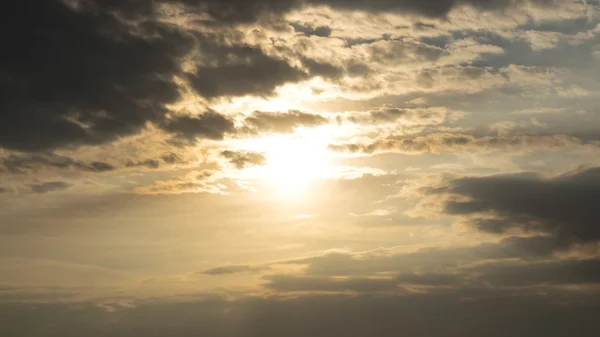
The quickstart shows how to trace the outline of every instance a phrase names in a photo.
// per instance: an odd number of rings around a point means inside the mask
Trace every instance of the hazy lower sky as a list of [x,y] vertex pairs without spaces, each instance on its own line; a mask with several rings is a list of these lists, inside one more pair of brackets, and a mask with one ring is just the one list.
[[0,12],[0,335],[8,337],[181,337],[204,336],[245,337],[366,336],[463,337],[600,336],[600,32],[600,1],[584,0],[8,0]]

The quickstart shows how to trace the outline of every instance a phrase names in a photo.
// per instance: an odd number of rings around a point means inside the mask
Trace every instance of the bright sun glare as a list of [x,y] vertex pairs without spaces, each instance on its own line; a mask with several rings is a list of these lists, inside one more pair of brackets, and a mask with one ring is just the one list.
[[331,174],[331,168],[326,136],[313,131],[289,136],[275,136],[262,138],[254,141],[250,146],[252,150],[263,153],[267,159],[266,165],[253,169],[254,175],[261,180],[265,181],[274,191],[284,197],[296,197],[303,193],[310,184],[317,179],[324,178]]

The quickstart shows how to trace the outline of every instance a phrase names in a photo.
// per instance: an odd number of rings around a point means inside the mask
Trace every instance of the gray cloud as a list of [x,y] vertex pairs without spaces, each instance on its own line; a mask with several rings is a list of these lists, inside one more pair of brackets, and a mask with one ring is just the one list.
[[501,175],[477,177],[467,177],[452,179],[437,187],[428,188],[423,190],[428,195],[462,196],[467,199],[460,201],[448,199],[443,204],[444,212],[453,215],[468,216],[476,227],[486,232],[501,233],[513,228],[518,228],[529,231],[541,231],[568,240],[581,240],[586,242],[600,239],[600,214],[596,209],[596,201],[600,196],[600,168],[584,168],[551,178],[546,178],[533,174]]
[[125,165],[127,167],[145,167],[151,169],[155,169],[160,167],[162,163],[170,164],[174,164],[184,162],[184,159],[175,153],[169,152],[157,158],[139,159],[128,159]]
[[[352,115],[346,118],[347,121],[354,123],[370,125],[375,124],[397,122],[401,126],[417,126],[441,124],[445,122],[449,112],[447,108],[441,107],[415,108],[396,108],[382,107],[382,108],[361,113]],[[339,122],[343,120],[343,117],[338,117]]]
[[[213,66],[199,66],[194,73],[189,75],[190,82],[194,89],[203,96],[210,99],[225,96],[242,96],[246,95],[265,96],[270,96],[277,87],[290,82],[295,82],[310,78],[303,70],[291,66],[287,61],[267,55],[259,48],[248,46],[227,46],[210,41],[201,45],[200,49],[205,47],[214,55]],[[236,58],[240,61],[230,61]],[[207,52],[207,50],[203,48],[203,52]]]
[[44,153],[12,153],[0,158],[0,172],[8,172],[18,174],[30,173],[49,168],[60,170],[70,170],[84,172],[93,172],[98,173],[115,171],[126,167],[130,168],[137,167],[146,167],[152,169],[158,168],[162,162],[172,164],[183,161],[174,153],[168,153],[158,158],[140,159],[128,159],[124,164],[112,163],[101,161],[87,161],[79,160],[66,156],[57,154],[50,152]]
[[169,153],[168,153],[162,156],[161,159],[166,163],[172,164],[177,162],[182,160],[181,159],[176,153],[171,153],[173,152]]
[[158,168],[160,165],[160,161],[156,159],[145,159],[147,160],[137,161],[128,161],[126,165],[128,167],[145,167],[149,168],[154,169]]
[[542,285],[546,284],[553,285],[571,285],[600,283],[600,260],[596,259],[588,259],[584,260],[569,260],[523,264],[487,264],[468,270],[480,274],[480,280],[498,286],[523,286]]
[[516,290],[465,289],[423,293],[411,293],[394,296],[367,295],[357,296],[338,296],[250,297],[233,300],[199,294],[181,301],[170,299],[132,300],[132,307],[112,306],[113,312],[107,311],[102,303],[86,302],[23,303],[15,301],[1,303],[0,334],[7,336],[23,336],[40,335],[50,337],[69,337],[82,336],[99,337],[112,336],[116,337],[169,336],[188,337],[202,335],[230,337],[288,336],[293,337],[309,336],[322,337],[355,337],[372,335],[375,331],[379,337],[389,337],[401,335],[429,337],[439,336],[458,337],[480,336],[482,332],[491,337],[530,337],[532,333],[550,337],[563,337],[577,331],[577,335],[583,337],[596,337],[598,329],[597,313],[600,308],[598,294],[585,292],[550,290],[544,294]]
[[359,143],[331,144],[330,149],[341,152],[360,153],[369,154],[373,153],[390,152],[410,154],[418,154],[463,151],[488,151],[501,150],[528,151],[540,149],[562,148],[572,146],[585,145],[584,141],[576,137],[564,134],[532,136],[528,135],[482,136],[454,133],[435,133],[422,136],[399,138],[378,139],[370,143]]
[[345,70],[342,68],[329,63],[326,61],[319,61],[305,57],[300,56],[300,59],[303,65],[308,71],[312,76],[318,76],[329,79],[334,80],[341,78],[345,74]]
[[234,125],[233,121],[215,112],[210,111],[198,116],[177,116],[165,122],[163,128],[177,137],[187,141],[194,141],[198,138],[206,138],[218,140],[222,139],[225,133],[232,132],[234,131]]
[[243,169],[250,166],[261,166],[265,164],[267,160],[265,156],[259,153],[254,152],[242,151],[235,151],[228,150],[221,152],[221,155],[238,169]]
[[116,170],[116,167],[109,163],[100,161],[90,162],[86,162],[78,160],[65,156],[58,155],[51,153],[41,153],[25,154],[10,154],[0,159],[0,171],[4,170],[13,173],[24,173],[30,171],[34,171],[44,167],[49,167],[61,169],[72,169],[80,171],[95,172],[104,172]]
[[[448,272],[429,271],[413,272],[401,272],[394,277],[372,278],[355,276],[347,278],[337,278],[322,276],[301,276],[277,275],[264,277],[270,282],[265,287],[284,292],[313,291],[336,292],[352,291],[361,293],[365,293],[394,290],[402,292],[405,287],[418,286],[461,289],[467,287],[482,287],[486,286],[501,287],[534,286],[600,284],[600,259],[587,259],[585,260],[560,260],[523,263],[506,262],[502,259],[494,263],[486,263],[470,268],[461,268]],[[415,266],[405,266],[404,268],[415,268]]]
[[455,286],[465,283],[464,277],[458,274],[445,273],[433,272],[427,273],[402,273],[397,276],[396,279],[400,284],[414,285],[429,286]]
[[269,288],[274,289],[279,291],[292,292],[310,291],[315,292],[342,292],[346,291],[365,292],[370,292],[392,290],[397,288],[397,281],[393,279],[388,279],[360,278],[360,277],[344,279],[338,279],[326,277],[304,276],[293,276],[277,275],[266,278],[270,281],[266,286]]
[[[533,237],[509,237],[501,240],[497,243],[484,243],[474,246],[441,248],[437,247],[426,247],[410,252],[401,252],[389,250],[355,253],[333,253],[301,259],[275,262],[268,264],[221,266],[204,271],[203,274],[216,275],[231,274],[241,272],[260,272],[268,269],[277,270],[277,265],[305,265],[303,277],[309,277],[314,287],[318,285],[333,283],[324,287],[348,287],[348,283],[340,284],[335,282],[351,279],[358,280],[365,277],[381,275],[395,275],[394,279],[384,281],[402,285],[438,286],[455,286],[466,284],[466,280],[478,272],[477,268],[458,269],[462,266],[469,266],[483,261],[494,262],[500,265],[506,261],[519,261],[524,265],[543,263],[549,259],[560,242],[557,238],[549,236],[537,236]],[[293,285],[304,281],[300,278],[277,278],[270,281],[280,280],[282,285],[294,289]],[[331,277],[347,277],[342,279]]]
[[31,189],[32,192],[36,193],[41,194],[58,191],[65,190],[71,187],[71,185],[67,183],[59,181],[54,181],[52,182],[48,182],[30,185]]
[[53,148],[77,144],[97,144],[136,132],[145,126],[146,122],[159,121],[167,111],[165,105],[176,101],[179,97],[178,88],[173,82],[173,76],[181,74],[179,59],[190,50],[193,40],[174,26],[153,21],[145,21],[136,27],[137,33],[131,33],[133,28],[100,9],[93,12],[69,9],[62,1],[52,0],[42,2],[26,0],[7,3],[0,16],[0,31],[12,33],[3,35],[3,50],[0,71],[0,85],[3,89],[0,101],[0,146],[27,151]]
[[289,133],[293,132],[295,128],[303,126],[312,127],[327,123],[327,119],[319,115],[307,113],[295,110],[293,110],[286,112],[266,112],[256,111],[244,120],[244,124],[248,128],[250,132],[262,132]]
[[[349,65],[347,70],[324,61],[301,57],[299,64],[295,65],[258,47],[228,39],[216,33],[204,33],[161,21],[160,4],[184,4],[194,14],[209,14],[213,21],[195,22],[201,25],[250,22],[263,17],[276,18],[289,11],[308,5],[328,5],[335,9],[361,10],[371,12],[400,12],[441,18],[454,7],[469,4],[484,10],[496,10],[515,5],[548,4],[548,0],[511,1],[505,0],[485,1],[481,0],[403,1],[379,0],[369,2],[328,0],[286,1],[262,0],[243,1],[239,0],[131,0],[125,1],[103,0],[70,2],[50,0],[40,4],[33,0],[23,0],[6,5],[0,18],[0,31],[13,32],[6,36],[0,71],[0,84],[3,88],[1,100],[0,146],[29,152],[88,144],[102,144],[140,131],[150,122],[187,139],[201,137],[220,139],[228,127],[219,123],[214,130],[191,131],[176,121],[168,120],[168,105],[180,100],[181,88],[174,79],[183,79],[204,99],[243,95],[270,96],[278,86],[319,76],[337,80],[346,72],[364,73],[369,67],[363,64]],[[416,44],[408,49],[420,59],[436,61],[444,51],[434,46]],[[386,52],[373,51],[381,62],[396,62],[406,51],[392,48]],[[182,61],[193,57],[202,59],[191,69],[182,69]],[[331,32],[323,25],[305,33],[328,36]]]
[[[11,33],[5,37],[0,74],[0,84],[3,88],[0,107],[0,147],[30,152],[88,144],[102,144],[121,137],[137,133],[151,123],[188,140],[198,137],[221,139],[223,133],[233,129],[229,123],[213,114],[196,119],[185,117],[168,119],[168,105],[179,101],[181,88],[174,79],[187,79],[192,88],[205,99],[247,95],[268,96],[280,85],[313,77],[305,70],[291,66],[287,61],[267,54],[260,48],[226,41],[220,36],[186,30],[181,26],[159,22],[155,5],[165,1],[123,1],[101,0],[78,3],[77,10],[59,0],[47,0],[42,5],[32,0],[24,0],[6,5],[0,18],[0,30]],[[194,70],[182,70],[182,61],[191,55],[197,55],[208,62],[198,62]],[[226,9],[227,5],[209,1],[195,1],[200,7]],[[315,74],[330,71],[325,66],[316,63],[306,67]],[[125,21],[120,18],[135,18],[135,21]]]
[[200,272],[200,274],[213,275],[213,276],[220,275],[225,275],[238,273],[251,272],[257,272],[266,269],[267,267],[260,266],[238,265],[232,265],[230,266],[226,266],[218,267],[210,269]]
[[252,0],[248,1],[242,0],[166,0],[164,1],[185,3],[196,8],[202,8],[218,23],[251,22],[266,17],[281,16],[288,11],[308,5],[326,5],[338,10],[356,10],[374,13],[394,12],[440,18],[445,16],[453,8],[463,5],[471,5],[485,11],[502,10],[511,6],[531,4],[538,5],[551,5],[553,1],[543,0],[519,0],[515,1],[505,0],[428,0],[424,1],[412,0],[403,0],[399,1],[389,0],[377,0],[366,2],[359,0],[292,0],[283,2],[276,0]]
[[332,30],[330,27],[326,26],[320,26],[314,27],[311,25],[307,24],[295,23],[291,23],[292,26],[296,32],[300,32],[306,35],[307,36],[311,36],[328,37],[332,34]]
[[139,187],[135,189],[135,192],[139,194],[154,195],[160,195],[190,193],[210,193],[215,194],[222,193],[224,188],[228,188],[224,185],[217,182],[223,178],[221,171],[205,169],[200,171],[193,171],[181,177],[177,177],[169,180],[159,180],[150,185]]
[[[551,257],[560,242],[556,237],[537,236],[535,237],[508,237],[497,243],[485,243],[469,247],[456,247],[448,248],[430,247],[422,248],[412,252],[375,251],[358,254],[344,253],[334,253],[297,260],[286,261],[285,264],[306,265],[305,274],[315,276],[362,276],[375,275],[379,273],[394,273],[399,275],[400,279],[408,283],[426,284],[428,278],[437,278],[441,275],[431,274],[432,271],[456,268],[462,265],[467,265],[484,260],[499,260],[512,259],[526,262],[543,260]],[[446,275],[446,281],[456,276]],[[423,273],[430,274],[425,277]],[[443,283],[439,279],[438,283]]]

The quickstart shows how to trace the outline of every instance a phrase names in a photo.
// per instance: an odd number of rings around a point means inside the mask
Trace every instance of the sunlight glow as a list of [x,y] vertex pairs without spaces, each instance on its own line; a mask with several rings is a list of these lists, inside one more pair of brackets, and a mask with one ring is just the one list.
[[334,169],[331,165],[331,156],[327,148],[329,137],[325,132],[320,132],[313,129],[305,129],[293,135],[283,135],[264,137],[246,144],[247,149],[263,153],[268,158],[265,166],[253,168],[249,174],[265,182],[277,195],[287,198],[296,198],[305,193],[307,188],[314,180],[330,177]]
[[305,186],[313,180],[326,176],[328,172],[327,159],[327,154],[322,147],[308,139],[290,139],[274,142],[272,147],[267,153],[268,161],[264,168],[265,179],[277,188],[281,188],[290,191],[296,191]]

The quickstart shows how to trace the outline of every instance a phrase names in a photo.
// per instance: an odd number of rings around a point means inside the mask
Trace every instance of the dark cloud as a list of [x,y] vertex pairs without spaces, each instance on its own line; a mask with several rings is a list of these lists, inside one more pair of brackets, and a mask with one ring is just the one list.
[[271,289],[288,292],[300,292],[304,291],[321,292],[342,292],[346,291],[365,292],[371,292],[392,290],[397,288],[397,280],[386,278],[359,278],[359,277],[343,279],[339,279],[326,277],[304,276],[295,276],[277,275],[266,277],[270,281],[266,286]]
[[[485,9],[500,9],[514,3],[506,0],[487,1],[471,0],[417,1],[413,0],[395,1],[388,0],[364,1],[313,0],[309,1],[242,0],[131,0],[127,1],[101,0],[91,1],[25,0],[10,2],[4,6],[0,19],[4,52],[0,58],[0,102],[0,146],[25,151],[37,151],[84,144],[100,144],[138,132],[148,124],[166,125],[166,129],[188,139],[198,137],[220,139],[230,126],[222,123],[214,130],[191,131],[176,120],[165,121],[168,111],[166,106],[180,99],[180,87],[174,79],[187,79],[192,88],[205,99],[243,95],[269,96],[281,85],[319,76],[335,79],[347,72],[366,71],[365,64],[358,70],[344,69],[321,60],[301,59],[302,68],[291,65],[287,60],[268,54],[258,47],[237,44],[215,34],[184,31],[183,27],[159,21],[159,4],[184,4],[194,13],[208,13],[215,23],[251,22],[263,16],[274,17],[305,5],[328,5],[334,8],[378,12],[398,11],[431,16],[442,16],[455,6],[469,4]],[[440,57],[441,49],[418,45],[413,52],[426,60],[434,60]],[[181,67],[182,59],[193,55],[207,62],[197,62],[195,69],[186,74]],[[331,33],[327,27],[317,27],[309,34],[326,36]],[[384,58],[389,54],[397,61],[399,52],[393,49],[391,53],[374,53]],[[183,120],[192,124],[200,123],[191,119]]]
[[[449,285],[453,283],[458,283],[466,276],[457,274],[457,268],[464,265],[469,265],[483,261],[500,261],[509,259],[529,263],[546,260],[551,257],[555,249],[560,242],[557,238],[549,236],[535,236],[533,237],[510,237],[503,239],[496,243],[484,243],[472,246],[442,248],[438,247],[426,247],[410,252],[402,252],[387,250],[358,253],[333,253],[301,259],[277,262],[281,264],[303,265],[305,274],[309,276],[328,277],[354,277],[375,276],[383,273],[398,275],[398,283],[424,285]],[[447,268],[453,272],[445,271]]]
[[597,24],[591,21],[586,18],[581,17],[579,18],[570,19],[550,20],[545,20],[541,22],[536,22],[532,20],[525,24],[519,26],[518,29],[527,30],[531,30],[547,32],[556,32],[566,34],[574,34],[587,31],[595,28]]
[[205,169],[200,171],[194,171],[190,172],[184,176],[175,178],[168,180],[159,180],[154,182],[153,184],[136,188],[135,192],[139,194],[154,195],[159,195],[191,193],[208,193],[215,194],[222,193],[223,189],[227,188],[227,186],[216,182],[222,178],[221,171]]
[[[351,291],[363,293],[391,290],[401,291],[405,287],[417,286],[432,287],[440,289],[448,287],[459,289],[467,287],[482,287],[486,286],[501,287],[565,285],[600,284],[600,260],[596,259],[576,260],[564,260],[525,262],[506,262],[507,260],[499,259],[494,262],[483,263],[471,268],[456,268],[451,271],[444,272],[434,271],[402,272],[393,277],[375,278],[364,276],[355,276],[347,278],[339,278],[309,275],[304,276],[277,275],[264,277],[271,282],[265,285],[269,288],[284,292],[313,291],[338,292]],[[422,265],[415,266],[403,266],[403,269],[428,268]],[[375,259],[371,259],[371,263],[379,263]]]
[[[185,3],[195,8],[201,8],[216,21],[221,23],[250,22],[255,21],[261,18],[280,17],[288,11],[308,5],[325,5],[337,10],[355,10],[375,13],[396,12],[429,17],[442,18],[453,8],[463,5],[471,5],[481,10],[489,11],[505,9],[510,6],[530,4],[541,5],[549,5],[554,2],[547,0],[430,0],[423,1],[415,0],[375,0],[366,2],[361,0],[291,0],[287,1],[271,0],[179,0],[179,2]],[[178,2],[171,0],[165,0],[171,2]]]
[[[11,1],[4,7],[0,19],[4,52],[0,58],[0,86],[3,90],[0,98],[0,147],[31,152],[85,144],[100,144],[138,132],[149,123],[158,125],[180,137],[190,140],[199,137],[221,139],[223,133],[233,130],[230,121],[213,113],[198,118],[186,117],[167,119],[169,112],[166,106],[179,100],[181,88],[175,80],[185,78],[196,92],[207,99],[220,97],[249,95],[268,96],[280,85],[306,79],[311,76],[307,71],[290,65],[287,61],[264,53],[260,48],[227,42],[220,36],[187,31],[183,27],[159,22],[155,16],[155,7],[151,1],[119,1],[107,0],[79,2],[73,7],[60,0],[34,1]],[[190,55],[195,50],[202,60],[191,73],[184,72],[181,65],[184,58]],[[212,1],[197,1],[196,5],[220,8],[228,7]],[[329,70],[317,64],[308,70],[317,73]]]
[[[36,1],[25,0],[6,3],[0,15],[0,28],[4,53],[0,57],[0,103],[0,146],[22,150],[40,150],[76,144],[98,144],[139,131],[147,122],[160,121],[167,111],[165,105],[176,101],[179,97],[178,87],[173,83],[173,77],[181,73],[180,60],[190,49],[193,40],[174,26],[153,21],[142,22],[134,28],[120,21],[100,8],[94,12],[71,9],[59,0]],[[131,6],[138,10],[137,3],[125,1],[120,5],[113,1],[102,1],[101,5],[111,3],[120,8]]]
[[8,172],[17,174],[22,173],[34,172],[40,170],[51,168],[65,170],[69,170],[85,172],[108,172],[117,170],[124,167],[146,167],[152,169],[158,168],[162,162],[172,164],[183,161],[176,153],[168,153],[158,158],[140,159],[129,159],[122,165],[99,161],[88,162],[74,159],[70,157],[49,152],[45,153],[13,153],[0,158],[0,172]]
[[225,96],[242,96],[246,95],[263,96],[270,96],[277,87],[290,82],[296,82],[309,78],[308,74],[301,70],[290,65],[287,61],[265,54],[260,48],[248,46],[229,46],[221,44],[216,44],[212,41],[202,41],[200,47],[204,52],[210,54],[213,58],[210,66],[198,66],[195,72],[188,76],[192,87],[203,96],[209,99]]
[[61,169],[71,169],[80,171],[95,172],[104,172],[111,171],[116,169],[113,165],[105,162],[96,161],[94,162],[86,162],[78,160],[65,156],[58,155],[51,153],[36,153],[34,154],[11,154],[0,159],[0,169],[13,173],[23,173],[49,167]]
[[48,182],[37,184],[30,185],[31,189],[32,192],[41,194],[58,191],[65,190],[71,187],[71,185],[67,183],[59,181],[54,181],[52,182]]
[[454,286],[459,284],[464,283],[464,278],[460,275],[456,274],[433,272],[428,273],[404,273],[397,275],[396,280],[401,284],[413,285],[430,286]]
[[359,0],[309,0],[309,2],[317,4],[323,4],[342,9],[361,10],[373,12],[400,12],[416,14],[431,17],[443,17],[453,8],[462,5],[470,5],[483,10],[501,10],[515,4],[523,4],[527,3],[540,4],[550,4],[552,1],[542,0],[525,1],[497,0],[430,0],[426,1],[408,0],[395,1],[393,0],[377,0],[366,2]]
[[245,126],[252,132],[264,132],[287,133],[293,132],[295,128],[304,126],[307,127],[313,127],[327,123],[327,119],[319,115],[307,113],[295,110],[293,110],[286,112],[266,112],[256,111],[244,120]]
[[[346,118],[346,120],[353,123],[370,125],[383,123],[398,122],[399,126],[415,126],[440,124],[444,123],[449,112],[447,108],[441,107],[417,108],[397,108],[383,107],[379,109],[368,111],[363,113],[352,115]],[[338,117],[338,121],[343,121],[343,117]]]
[[254,152],[242,151],[235,151],[228,150],[221,152],[221,155],[238,169],[243,169],[250,166],[261,166],[265,164],[267,160],[265,156],[259,153]]
[[86,302],[35,303],[7,302],[0,304],[0,333],[4,336],[22,336],[73,337],[78,336],[101,337],[142,337],[175,336],[272,337],[277,336],[354,337],[376,335],[382,337],[405,336],[438,337],[472,337],[484,335],[491,337],[528,337],[541,334],[546,337],[560,337],[572,335],[575,330],[578,337],[596,337],[600,325],[597,319],[600,301],[595,293],[549,291],[546,295],[519,292],[484,289],[463,289],[434,293],[414,293],[397,296],[366,295],[360,296],[336,296],[252,297],[230,300],[214,296],[209,297],[200,295],[181,301],[170,299],[136,300],[130,308],[114,305],[110,311],[102,303]]
[[234,131],[234,125],[233,121],[222,115],[212,111],[208,111],[201,115],[197,116],[178,116],[166,121],[162,127],[167,131],[179,138],[189,141],[194,141],[198,138],[205,138],[217,140],[223,139],[225,133]]
[[358,143],[336,144],[331,145],[330,149],[341,152],[360,153],[369,154],[373,153],[390,152],[410,154],[417,154],[462,151],[489,151],[500,150],[529,151],[539,149],[563,148],[570,146],[585,145],[584,141],[576,137],[564,134],[532,136],[528,135],[482,136],[454,133],[435,133],[426,135],[414,137],[378,139],[370,143]]
[[375,251],[368,253],[333,253],[322,256],[286,262],[279,262],[268,265],[240,265],[219,267],[203,272],[205,274],[220,275],[244,272],[259,272],[275,265],[290,264],[305,265],[304,273],[292,275],[279,274],[264,276],[268,282],[264,287],[281,292],[326,292],[339,293],[349,291],[360,293],[366,293],[386,291],[404,292],[413,287],[426,287],[432,290],[454,289],[458,291],[468,288],[539,287],[566,285],[600,284],[600,261],[596,258],[560,260],[554,257],[553,251],[558,241],[555,237],[538,237],[511,237],[496,243],[487,243],[470,247],[436,248],[425,248],[410,253]]
[[108,163],[104,162],[93,162],[88,165],[83,167],[88,171],[98,172],[102,172],[111,171],[115,169],[115,167]]
[[518,228],[529,231],[539,231],[554,235],[560,238],[580,240],[586,242],[600,239],[600,214],[597,210],[596,202],[600,197],[600,168],[586,168],[551,178],[546,178],[533,174],[500,175],[479,177],[466,177],[449,180],[442,186],[424,190],[428,195],[444,195],[466,197],[464,201],[446,200],[443,206],[446,214],[468,216],[476,227],[487,232],[501,233],[513,228]]
[[229,266],[217,267],[200,272],[200,274],[212,275],[216,276],[217,275],[225,275],[238,273],[249,272],[255,272],[260,271],[265,269],[266,267],[259,266],[241,265],[233,265]]
[[479,279],[497,286],[523,286],[542,285],[546,284],[553,285],[571,285],[600,283],[600,260],[596,259],[588,259],[586,260],[569,260],[545,262],[526,264],[487,264],[468,270],[480,274]]
[[329,63],[325,61],[319,61],[304,57],[300,57],[301,61],[304,66],[312,76],[319,76],[325,78],[334,80],[341,78],[345,74],[345,70],[342,68]]
[[172,152],[164,155],[160,158],[166,163],[173,164],[178,162],[182,160],[181,159],[176,153],[172,153]]
[[355,276],[375,275],[382,273],[394,273],[399,275],[399,279],[407,283],[414,283],[424,285],[428,283],[435,283],[442,284],[451,280],[458,281],[460,275],[456,275],[438,272],[439,270],[456,268],[462,265],[467,265],[483,261],[498,261],[508,259],[530,262],[540,261],[550,258],[560,243],[559,239],[549,236],[537,236],[533,237],[510,237],[503,239],[497,243],[483,243],[475,246],[443,248],[435,247],[427,247],[411,252],[376,251],[358,254],[344,253],[332,253],[320,256],[282,262],[286,264],[306,265],[305,274],[315,276]]
[[330,27],[326,26],[319,26],[315,27],[311,25],[307,24],[302,24],[297,22],[291,24],[294,29],[296,32],[300,32],[306,35],[307,36],[311,36],[328,37],[332,34],[332,30]]
[[434,24],[430,24],[421,22],[417,22],[412,25],[412,27],[413,29],[419,31],[427,30],[436,28],[436,25]]
[[137,161],[133,161],[131,160],[127,162],[126,166],[129,167],[146,167],[151,169],[155,169],[159,167],[160,165],[160,161],[156,159],[145,159],[147,160]]

